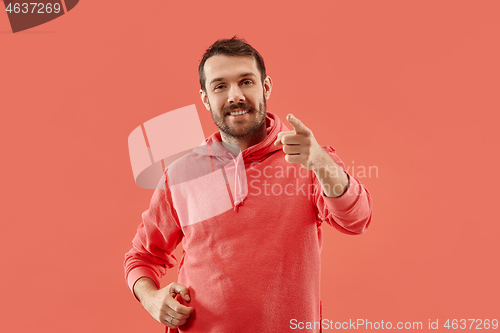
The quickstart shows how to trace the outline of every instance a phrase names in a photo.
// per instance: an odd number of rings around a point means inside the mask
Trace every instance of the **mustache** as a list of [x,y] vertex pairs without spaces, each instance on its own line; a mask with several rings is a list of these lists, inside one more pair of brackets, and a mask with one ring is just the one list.
[[242,102],[240,102],[236,104],[233,104],[223,109],[224,114],[228,114],[233,111],[237,109],[252,111],[256,110],[255,109],[254,107],[249,104]]

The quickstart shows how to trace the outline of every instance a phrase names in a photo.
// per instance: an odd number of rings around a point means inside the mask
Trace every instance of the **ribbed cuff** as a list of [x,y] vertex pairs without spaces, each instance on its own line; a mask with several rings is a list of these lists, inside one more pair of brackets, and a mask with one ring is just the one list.
[[330,197],[326,196],[324,192],[322,193],[325,203],[330,211],[335,212],[346,212],[350,210],[356,203],[361,193],[362,188],[357,180],[349,175],[347,172],[345,172],[348,178],[348,183],[347,188],[341,196],[335,197]]

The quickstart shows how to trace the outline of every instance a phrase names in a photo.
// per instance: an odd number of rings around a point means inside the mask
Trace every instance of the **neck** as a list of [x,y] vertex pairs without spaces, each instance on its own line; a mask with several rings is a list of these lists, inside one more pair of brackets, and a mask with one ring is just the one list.
[[235,144],[239,146],[241,153],[248,148],[261,142],[267,137],[266,122],[264,122],[263,126],[256,131],[251,135],[247,137],[241,138],[233,137],[226,134],[220,131],[222,141],[225,142]]

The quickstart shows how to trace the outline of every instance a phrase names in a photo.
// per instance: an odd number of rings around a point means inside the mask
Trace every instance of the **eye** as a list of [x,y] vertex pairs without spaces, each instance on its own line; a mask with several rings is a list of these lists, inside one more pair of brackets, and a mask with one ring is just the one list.
[[222,85],[218,85],[214,88],[215,92],[216,90],[220,90],[224,88],[224,85],[220,84]]
[[253,81],[251,80],[244,80],[242,83],[242,85],[249,85],[253,83]]

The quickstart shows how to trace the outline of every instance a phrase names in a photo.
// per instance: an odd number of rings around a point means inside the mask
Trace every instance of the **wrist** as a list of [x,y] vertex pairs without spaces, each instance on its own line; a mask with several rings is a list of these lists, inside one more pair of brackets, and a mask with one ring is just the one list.
[[343,169],[339,166],[328,156],[330,161],[312,169],[322,187],[324,195],[333,199],[342,195],[347,191],[349,184],[349,179],[347,175]]
[[325,151],[325,156],[323,156],[312,163],[311,169],[319,179],[328,178],[335,178],[342,177],[343,170],[337,165],[329,155]]
[[318,157],[313,160],[310,166],[310,170],[314,172],[318,177],[320,174],[325,175],[325,174],[335,172],[338,167],[338,166],[328,154],[327,152],[322,149],[321,150],[320,154],[318,154]]
[[156,285],[150,278],[146,277],[140,277],[134,285],[134,293],[136,297],[145,308],[145,302],[153,296],[156,291],[158,291],[158,289]]

